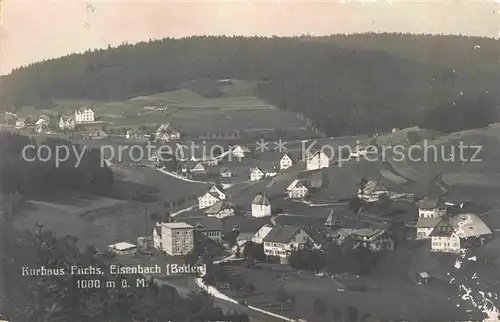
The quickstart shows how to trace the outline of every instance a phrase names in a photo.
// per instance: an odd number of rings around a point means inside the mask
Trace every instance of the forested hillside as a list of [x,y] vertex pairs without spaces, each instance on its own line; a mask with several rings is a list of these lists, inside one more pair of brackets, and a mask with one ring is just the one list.
[[[475,48],[473,44],[480,39],[454,36],[419,36],[390,34],[378,35],[369,34],[349,36],[280,38],[210,37],[201,36],[182,39],[166,39],[73,55],[36,64],[16,70],[4,79],[3,107],[15,109],[24,105],[49,108],[55,98],[66,98],[102,100],[123,100],[131,97],[176,89],[185,81],[204,78],[214,79],[233,78],[267,81],[260,84],[254,94],[281,108],[301,113],[312,119],[320,129],[330,135],[369,133],[420,124],[443,124],[451,116],[449,112],[437,114],[441,118],[437,123],[434,114],[428,112],[436,108],[444,108],[448,111],[458,101],[470,111],[454,115],[459,111],[451,110],[453,116],[460,119],[458,129],[468,128],[467,117],[478,103],[489,108],[499,105],[498,87],[500,76],[497,69],[489,68],[499,59],[492,56],[499,41],[483,40],[483,48]],[[493,114],[490,109],[485,115],[477,114],[474,126],[488,124]],[[416,46],[411,44],[413,38],[418,39]],[[482,55],[479,50],[489,46]],[[470,51],[475,51],[473,60]]]

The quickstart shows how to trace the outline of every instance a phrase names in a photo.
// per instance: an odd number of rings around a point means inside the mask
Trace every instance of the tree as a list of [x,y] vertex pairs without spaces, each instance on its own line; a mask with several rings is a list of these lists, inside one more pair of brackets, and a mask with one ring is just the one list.
[[264,250],[263,244],[258,244],[251,241],[248,241],[245,246],[243,250],[243,257],[248,260],[249,263],[252,264],[254,260],[262,261],[266,261],[266,256]]
[[326,306],[323,300],[322,299],[317,297],[317,298],[314,299],[313,305],[316,315],[320,316],[324,316],[327,312],[328,311]]

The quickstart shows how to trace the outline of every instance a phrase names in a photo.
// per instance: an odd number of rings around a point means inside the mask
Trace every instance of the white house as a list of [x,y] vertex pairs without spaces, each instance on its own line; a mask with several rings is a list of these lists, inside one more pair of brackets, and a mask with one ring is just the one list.
[[252,216],[258,218],[271,216],[271,205],[269,200],[264,194],[260,193],[253,199],[252,204]]
[[253,181],[257,181],[263,179],[266,175],[264,171],[260,168],[258,167],[254,167],[256,168],[251,169],[250,174],[250,180]]
[[74,119],[75,123],[94,122],[95,120],[95,115],[92,109],[91,109],[87,107],[82,107],[78,109],[76,109],[74,115]]
[[416,239],[420,239],[418,240],[430,238],[429,234],[430,235],[436,226],[442,219],[441,217],[429,218],[427,218],[419,217],[416,226],[416,235],[417,233]]
[[284,170],[289,168],[294,164],[296,160],[288,153],[285,153],[281,159],[280,160],[279,170]]
[[309,170],[313,170],[330,167],[329,166],[329,162],[330,162],[329,158],[325,153],[321,151],[316,151],[318,152],[312,153],[310,154],[307,159],[306,164],[306,169]]
[[187,162],[183,164],[181,171],[183,173],[201,174],[206,173],[206,169],[202,162],[198,161],[198,162],[191,161],[187,161]]
[[447,215],[440,219],[440,221],[429,235],[431,239],[431,251],[438,252],[447,252],[456,253],[470,245],[482,245],[484,241],[492,232],[478,216],[474,214],[462,214],[451,217]]
[[232,177],[232,173],[230,169],[226,168],[223,168],[220,173],[220,176],[223,178],[230,178]]
[[381,199],[381,197],[388,194],[389,193],[387,189],[379,184],[377,181],[373,180],[369,180],[369,181],[365,183],[365,185],[358,190],[358,198],[367,202],[375,202]]
[[75,125],[75,121],[73,117],[71,116],[61,116],[59,120],[59,124],[58,125],[61,130],[65,130],[66,129],[70,130],[74,129]]
[[210,192],[205,193],[203,196],[198,198],[199,209],[204,209],[212,206],[222,199],[219,199],[219,195],[215,193],[208,191]]
[[309,189],[306,184],[306,183],[301,180],[296,179],[287,187],[286,192],[287,193],[289,198],[292,199],[301,199],[306,197],[309,193]]
[[271,230],[272,230],[273,226],[274,225],[267,224],[263,226],[252,236],[251,241],[258,244],[262,244],[264,241],[264,239]]
[[267,235],[263,238],[264,244],[264,251],[267,256],[276,256],[285,259],[294,251],[299,249],[308,244],[314,245],[314,239],[303,229],[301,227],[289,225],[275,225]]
[[170,126],[170,123],[165,123],[161,125],[160,125],[157,130],[155,134],[155,136],[156,140],[160,141],[164,141],[168,142],[173,141],[180,140],[181,134]]
[[216,217],[220,219],[231,216],[234,216],[235,211],[233,205],[226,200],[220,200],[210,207],[208,208],[204,211],[207,216]]
[[439,198],[426,197],[418,202],[418,206],[419,218],[441,218],[447,214],[447,208],[444,202]]
[[232,156],[236,157],[236,158],[241,160],[242,159],[250,153],[250,149],[249,149],[246,147],[241,145],[237,145],[232,147]]
[[210,193],[213,193],[217,194],[218,198],[221,200],[227,199],[226,198],[227,196],[224,190],[221,185],[216,185],[214,184],[209,190]]
[[18,128],[23,128],[27,125],[26,124],[25,118],[19,117],[21,118],[17,118],[16,121],[15,127]]
[[46,131],[48,129],[49,121],[44,118],[40,118],[36,121],[35,125],[35,129],[37,133],[41,133]]

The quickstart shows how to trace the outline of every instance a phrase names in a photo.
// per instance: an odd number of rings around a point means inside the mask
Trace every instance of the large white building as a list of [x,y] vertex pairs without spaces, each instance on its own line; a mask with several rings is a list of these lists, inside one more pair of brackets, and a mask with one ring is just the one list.
[[252,216],[258,218],[267,217],[271,216],[271,205],[269,200],[264,194],[260,193],[253,199],[251,208],[252,212]]
[[329,167],[330,162],[329,158],[324,152],[320,151],[315,151],[317,152],[311,153],[309,154],[307,158],[306,165],[306,169],[309,170],[315,170]]
[[82,107],[78,109],[76,109],[74,115],[74,119],[75,123],[95,122],[95,115],[92,109],[91,109],[87,107]]
[[153,239],[154,247],[170,255],[184,255],[190,252],[194,246],[194,227],[188,224],[181,222],[175,222],[173,223],[165,223],[157,224],[153,231]]
[[478,216],[474,214],[461,214],[452,217],[447,215],[440,219],[440,222],[435,227],[429,236],[431,239],[431,251],[438,252],[447,252],[456,253],[470,245],[482,245],[485,239],[493,233]]

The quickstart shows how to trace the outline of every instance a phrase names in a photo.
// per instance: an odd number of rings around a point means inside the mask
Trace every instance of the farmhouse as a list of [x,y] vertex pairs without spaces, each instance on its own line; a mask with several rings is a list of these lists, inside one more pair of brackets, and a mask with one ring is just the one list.
[[358,191],[358,198],[367,202],[375,202],[381,199],[381,197],[388,194],[388,192],[386,188],[380,185],[377,181],[373,180],[368,180]]
[[71,130],[75,128],[75,121],[73,117],[71,116],[61,116],[59,120],[59,124],[58,125],[61,130],[67,130],[65,129]]
[[418,206],[419,218],[439,218],[444,217],[447,213],[447,208],[444,202],[440,198],[436,197],[434,198],[430,197],[426,197],[418,202]]
[[264,251],[267,256],[275,256],[284,259],[288,258],[290,253],[303,247],[308,244],[314,245],[314,239],[303,229],[301,227],[289,225],[275,225],[271,230],[263,239],[264,243]]
[[[173,223],[161,223],[159,228],[158,223],[153,233],[153,238],[155,241],[155,247],[164,252],[170,255],[183,255],[188,253],[194,248],[194,228],[186,223],[178,222]],[[161,241],[159,246],[156,241],[158,237]]]
[[486,225],[476,214],[461,214],[452,217],[448,215],[444,216],[436,226],[429,236],[431,237],[431,251],[440,252],[449,252],[454,253],[459,252],[461,248],[465,248],[483,244],[486,238],[487,238],[493,233]]
[[257,181],[263,179],[265,176],[265,174],[263,170],[258,167],[254,167],[256,168],[251,169],[250,174],[250,180],[253,181]]
[[317,152],[311,153],[309,154],[306,163],[306,169],[309,170],[313,170],[325,168],[329,167],[329,158],[324,152],[320,151],[315,151]]
[[209,190],[209,192],[217,194],[219,199],[222,200],[226,199],[227,196],[222,186],[218,185],[213,185]]
[[215,193],[208,191],[203,196],[198,198],[199,208],[200,209],[204,209],[210,207],[214,205],[219,201],[223,199],[219,199],[219,195],[216,193]]
[[20,128],[24,128],[26,126],[26,122],[25,118],[20,117],[16,119],[15,127],[19,129]]
[[93,110],[85,106],[75,110],[74,115],[74,119],[75,123],[77,123],[94,122],[95,118],[95,114],[94,114]]
[[206,168],[201,161],[188,161],[183,164],[181,171],[182,173],[199,174],[205,174],[206,172]]
[[243,159],[245,157],[250,153],[250,149],[244,146],[240,145],[237,145],[232,147],[232,156],[236,157],[239,160]]
[[429,218],[425,218],[419,217],[416,226],[416,232],[417,234],[416,239],[420,240],[430,238],[430,236],[429,236],[434,229],[437,225],[442,219],[442,217]]
[[137,251],[137,247],[136,245],[125,242],[121,242],[116,244],[110,245],[108,246],[108,250],[118,255],[132,255],[136,253]]
[[387,230],[383,229],[378,229],[368,228],[366,229],[361,229],[353,231],[351,235],[355,241],[360,243],[372,251],[387,250],[394,250],[394,243],[393,239],[391,235]]
[[185,219],[186,223],[187,223],[194,227],[195,237],[196,240],[196,234],[200,234],[214,241],[214,242],[222,244],[222,235],[223,225],[220,219],[213,217],[191,217]]
[[161,125],[160,125],[157,130],[155,134],[155,137],[157,141],[163,141],[168,142],[173,141],[180,140],[181,134],[180,136],[180,132],[177,131],[170,126],[170,123],[165,123]]
[[231,216],[234,216],[234,208],[232,204],[225,200],[220,200],[210,207],[205,210],[205,214],[208,216],[215,217],[220,219]]
[[252,216],[258,218],[267,217],[271,216],[271,205],[269,200],[264,194],[260,193],[253,199],[252,204]]
[[285,153],[281,159],[280,160],[279,169],[281,170],[285,170],[289,168],[297,162],[298,160],[289,153]]
[[222,168],[224,169],[221,169],[220,176],[223,178],[230,178],[232,177],[232,173],[230,169],[226,168]]
[[35,125],[35,129],[37,133],[42,133],[48,130],[49,122],[44,118],[40,118],[36,121]]
[[295,179],[287,188],[286,191],[290,199],[302,199],[308,196],[309,193],[309,189],[305,181]]

